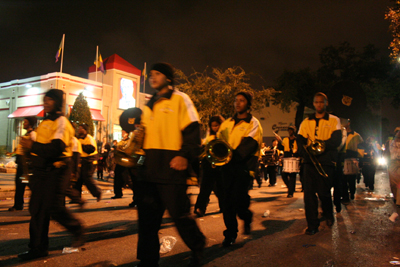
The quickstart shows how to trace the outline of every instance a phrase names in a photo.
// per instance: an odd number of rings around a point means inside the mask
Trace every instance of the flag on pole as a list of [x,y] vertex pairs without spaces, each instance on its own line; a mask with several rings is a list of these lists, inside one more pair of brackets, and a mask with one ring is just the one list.
[[141,83],[144,84],[145,82],[145,80],[147,80],[146,65],[146,64],[145,62],[144,68],[142,72]]
[[60,43],[59,47],[55,56],[55,60],[56,58],[55,62],[58,62],[59,59],[61,54],[62,48],[63,38]]
[[105,71],[103,61],[100,52],[98,58],[97,57],[94,63],[96,67],[96,71],[97,69],[100,70],[104,75]]

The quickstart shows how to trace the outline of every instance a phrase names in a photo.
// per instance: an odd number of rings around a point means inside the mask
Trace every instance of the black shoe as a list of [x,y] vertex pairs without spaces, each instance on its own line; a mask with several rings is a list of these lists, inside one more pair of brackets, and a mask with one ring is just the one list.
[[222,244],[224,247],[228,247],[235,243],[236,238],[229,237],[225,237],[225,238],[222,243]]
[[268,187],[274,187],[276,185],[274,184],[269,184]]
[[351,194],[350,197],[351,200],[354,200],[355,196],[354,194]]
[[18,207],[14,206],[10,208],[9,207],[8,211],[12,211],[23,210],[23,207]]
[[334,223],[335,222],[334,218],[330,218],[328,219],[327,217],[326,221],[326,225],[329,227],[331,227]]
[[201,210],[200,208],[196,208],[194,211],[194,212],[198,217],[202,217],[205,216],[205,211]]
[[314,229],[307,228],[305,232],[305,234],[309,235],[313,235],[319,232],[318,228]]
[[129,206],[129,207],[133,208],[137,206],[136,202],[134,201],[130,203]]
[[48,256],[48,251],[46,250],[39,250],[34,249],[18,254],[18,258],[19,258],[24,261],[32,260],[34,259]]
[[341,209],[341,204],[340,204],[336,206],[335,206],[337,214],[338,213],[340,213],[342,208]]
[[116,196],[111,197],[111,199],[118,199],[122,198],[122,196],[118,196],[114,195]]
[[251,233],[251,223],[245,223],[244,226],[244,234],[246,235],[250,235]]
[[288,193],[287,198],[293,198],[293,194],[289,194]]
[[193,251],[191,256],[190,261],[188,265],[188,267],[197,267],[202,265],[201,262],[203,258],[203,251]]
[[75,233],[74,232],[73,239],[71,246],[75,248],[83,246],[85,242],[84,239],[84,230],[83,225],[80,230]]

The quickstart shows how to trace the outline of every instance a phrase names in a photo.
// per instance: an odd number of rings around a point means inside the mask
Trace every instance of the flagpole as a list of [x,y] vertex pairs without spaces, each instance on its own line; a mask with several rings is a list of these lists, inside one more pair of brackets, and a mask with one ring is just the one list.
[[[143,76],[144,81],[143,86],[143,92],[145,95],[145,91],[146,77],[146,73],[144,73],[144,78]],[[146,61],[144,64],[144,71],[146,72],[147,71],[146,68]]]
[[65,34],[63,34],[62,43],[62,49],[61,60],[60,73],[62,73],[63,63],[64,48]]
[[98,55],[98,45],[96,48],[96,60],[95,65],[96,79],[96,83],[97,81],[97,69],[98,69],[97,65],[99,60]]

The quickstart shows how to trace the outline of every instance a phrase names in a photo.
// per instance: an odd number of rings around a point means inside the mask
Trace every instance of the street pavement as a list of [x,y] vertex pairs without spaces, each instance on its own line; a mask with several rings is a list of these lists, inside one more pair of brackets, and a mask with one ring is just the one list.
[[[222,247],[224,225],[215,196],[211,195],[211,200],[205,217],[198,218],[197,222],[207,239],[207,246],[204,253],[204,266],[374,266],[391,266],[390,261],[400,261],[400,233],[399,220],[393,222],[388,219],[395,212],[400,212],[391,200],[388,176],[385,170],[378,170],[376,174],[375,192],[366,191],[363,183],[358,184],[355,200],[346,205],[342,205],[342,212],[336,215],[336,223],[330,228],[321,221],[320,232],[312,236],[305,235],[306,224],[301,186],[298,181],[294,198],[286,198],[287,190],[279,176],[276,187],[268,187],[265,181],[260,188],[256,186],[249,192],[252,198],[251,209],[254,214],[252,226],[252,234],[248,236],[243,234],[243,224],[239,219],[239,234],[235,244],[228,248]],[[20,262],[16,255],[28,249],[30,216],[28,210],[29,190],[26,194],[24,211],[8,212],[8,208],[13,205],[13,174],[0,174],[0,266],[134,266],[138,263],[136,259],[137,233],[137,209],[127,207],[132,200],[132,192],[128,189],[124,189],[124,195],[122,199],[113,200],[112,181],[97,181],[103,192],[103,199],[98,203],[86,190],[82,196],[88,201],[82,210],[77,205],[66,204],[86,226],[86,244],[76,253],[61,253],[70,243],[70,237],[67,231],[52,220],[50,224],[50,256],[28,262]],[[189,260],[190,252],[183,242],[166,211],[159,237],[174,237],[178,240],[170,252],[161,255],[160,266],[186,266]],[[188,190],[193,205],[197,197],[198,188],[192,185]],[[263,216],[268,209],[269,215]]]

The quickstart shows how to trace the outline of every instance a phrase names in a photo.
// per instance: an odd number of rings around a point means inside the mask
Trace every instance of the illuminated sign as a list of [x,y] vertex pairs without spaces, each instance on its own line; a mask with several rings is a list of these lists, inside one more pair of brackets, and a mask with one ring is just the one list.
[[131,80],[125,78],[121,78],[120,83],[121,99],[120,97],[119,104],[119,109],[126,109],[131,108],[136,106],[136,98],[135,100],[136,92],[136,83]]

